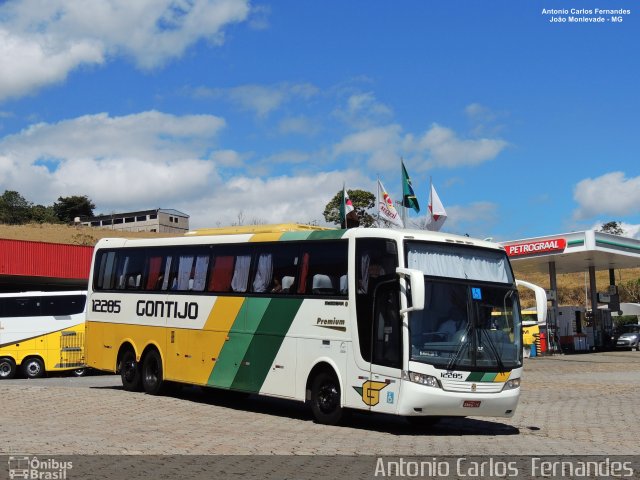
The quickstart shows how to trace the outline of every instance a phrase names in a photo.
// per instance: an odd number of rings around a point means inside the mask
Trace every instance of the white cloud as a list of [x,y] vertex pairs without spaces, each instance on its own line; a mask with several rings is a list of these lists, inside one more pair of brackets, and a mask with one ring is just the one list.
[[434,123],[431,128],[414,143],[413,148],[420,152],[428,152],[430,157],[428,165],[433,167],[437,166],[449,168],[472,165],[477,165],[493,159],[503,150],[507,147],[508,143],[502,140],[485,138],[475,139],[460,139],[453,130]]
[[243,166],[246,159],[250,157],[250,154],[243,155],[233,150],[219,150],[214,152],[213,152],[210,158],[217,165],[228,167],[232,167],[237,168]]
[[251,10],[251,14],[249,20],[249,25],[252,29],[257,30],[265,30],[270,27],[269,18],[271,14],[271,7],[266,5],[254,5]]
[[64,0],[24,0],[19,2],[5,2],[0,9],[0,100],[26,94],[46,85],[63,81],[70,72],[80,66],[101,64],[110,57],[123,55],[132,58],[139,68],[148,69],[160,66],[170,59],[180,57],[188,47],[203,38],[216,45],[224,41],[224,29],[226,25],[243,21],[249,16],[249,0],[193,0],[188,2],[172,0],[114,0],[98,2],[83,0],[71,2]]
[[387,120],[392,116],[392,110],[387,106],[378,101],[371,92],[359,93],[350,94],[346,101],[346,105],[334,111],[334,115],[347,124],[353,127],[361,129],[368,128],[374,125],[378,125]]
[[270,156],[262,160],[265,164],[304,164],[312,158],[310,154],[306,152],[300,151],[295,151],[291,150],[289,151],[284,151]]
[[[622,236],[631,238],[640,239],[640,224],[632,224],[624,222],[619,222],[620,227],[623,231]],[[589,228],[598,231],[601,229],[603,224],[607,223],[607,221],[597,221]]]
[[[29,201],[50,206],[59,196],[87,195],[97,204],[96,213],[103,213],[160,207],[177,209],[190,214],[192,228],[232,224],[242,210],[246,223],[257,220],[273,223],[297,221],[325,224],[322,213],[326,204],[345,181],[350,188],[372,189],[376,182],[357,170],[327,171],[318,165],[294,175],[256,176],[261,160],[250,165],[251,172],[223,178],[216,167],[244,168],[253,153],[241,153],[227,149],[212,150],[218,133],[224,126],[224,120],[211,115],[177,116],[153,111],[113,118],[105,113],[85,116],[52,124],[37,124],[18,133],[0,139],[0,191],[7,189],[19,191]],[[290,150],[268,157],[269,164],[287,163],[306,166],[310,157],[306,152]]]
[[399,164],[401,139],[401,125],[394,124],[386,126],[376,127],[354,133],[347,136],[334,146],[334,155],[351,154],[358,154],[365,155],[368,160],[368,166],[373,169],[388,171],[394,168],[399,169]]
[[622,228],[624,232],[624,236],[630,237],[631,238],[640,239],[640,224],[630,224],[623,222],[621,224],[621,228]]
[[284,104],[294,99],[301,99],[305,100],[314,96],[318,93],[318,89],[309,83],[299,84],[280,83],[275,85],[265,85],[251,84],[228,88],[210,88],[201,86],[193,89],[191,93],[196,97],[204,98],[223,99],[227,100],[236,105],[242,110],[254,112],[259,117],[267,117],[269,114],[278,109]]
[[574,211],[574,219],[584,219],[599,215],[622,216],[637,213],[640,202],[640,177],[626,178],[624,172],[611,172],[596,178],[588,178],[579,182],[574,189],[574,199],[578,204],[579,208]]
[[53,124],[36,124],[19,133],[0,139],[0,189],[18,190],[25,198],[36,203],[51,204],[59,196],[86,194],[103,210],[128,206],[144,208],[171,203],[178,199],[193,198],[218,178],[214,162],[203,159],[220,129],[224,127],[224,120],[211,115],[192,115],[180,117],[153,111],[119,117],[111,117],[106,114],[89,115]]
[[[412,154],[420,160],[421,166],[417,172],[435,166],[452,168],[479,164],[494,159],[508,144],[503,140],[483,138],[484,139],[464,140],[460,139],[453,130],[435,124],[426,132],[417,139],[413,134],[403,134],[401,126],[397,124],[372,127],[346,136],[333,147],[336,155],[351,153],[366,155],[369,168],[388,171],[398,167],[398,161],[401,156],[411,158]],[[405,164],[418,163],[410,160]],[[430,160],[424,161],[425,156]]]
[[295,176],[282,176],[267,178],[240,176],[219,181],[212,186],[211,194],[184,204],[178,203],[174,207],[191,215],[191,228],[199,228],[229,225],[238,221],[238,216],[242,211],[246,225],[255,221],[271,223],[314,222],[320,225],[326,225],[322,213],[327,204],[345,181],[350,188],[366,188],[374,182],[356,170],[322,172]]
[[101,64],[104,60],[104,53],[101,46],[89,41],[76,41],[70,42],[65,49],[59,48],[49,48],[44,39],[37,39],[15,35],[4,29],[0,26],[0,81],[0,101],[6,98],[24,95],[45,85],[63,81],[71,70],[81,64]]
[[278,131],[282,134],[301,134],[311,136],[317,134],[320,130],[320,125],[313,122],[309,118],[302,116],[298,116],[294,117],[289,117],[282,120],[278,125]]
[[[447,213],[447,219],[442,227],[442,231],[462,235],[468,234],[473,237],[480,238],[485,238],[491,235],[491,231],[498,221],[498,205],[491,202],[476,202],[466,205],[448,205],[443,201],[445,209]],[[415,227],[424,224],[426,220],[426,216],[421,216],[410,219],[410,224]],[[424,209],[426,212],[427,206],[425,201]]]

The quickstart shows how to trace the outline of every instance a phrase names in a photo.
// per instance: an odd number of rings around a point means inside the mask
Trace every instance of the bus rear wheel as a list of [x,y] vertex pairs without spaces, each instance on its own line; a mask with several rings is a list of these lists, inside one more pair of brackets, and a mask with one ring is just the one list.
[[329,425],[336,425],[343,419],[344,410],[341,406],[341,394],[339,382],[334,374],[324,371],[316,375],[311,385],[311,408],[315,418],[318,423]]
[[135,352],[131,349],[128,349],[123,352],[120,363],[120,374],[124,390],[133,392],[142,390],[142,383],[139,365],[136,360]]
[[45,373],[45,369],[43,361],[39,358],[35,357],[25,359],[22,363],[22,369],[23,373],[26,377],[30,379],[34,379],[43,377]]
[[156,350],[150,350],[144,357],[142,367],[142,385],[145,392],[152,395],[157,395],[162,393],[164,384],[162,362],[160,355]]
[[86,376],[88,372],[88,368],[79,368],[73,370],[72,373],[74,377],[81,377]]
[[15,376],[16,372],[16,365],[12,358],[6,357],[2,357],[4,358],[0,358],[0,379],[11,379]]

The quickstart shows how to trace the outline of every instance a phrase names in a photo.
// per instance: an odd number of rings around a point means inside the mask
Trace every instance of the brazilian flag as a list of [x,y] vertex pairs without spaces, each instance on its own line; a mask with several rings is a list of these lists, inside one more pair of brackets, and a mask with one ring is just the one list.
[[402,160],[402,174],[403,196],[403,206],[406,208],[411,208],[417,213],[421,212],[420,211],[419,203],[412,187],[411,180],[404,165]]

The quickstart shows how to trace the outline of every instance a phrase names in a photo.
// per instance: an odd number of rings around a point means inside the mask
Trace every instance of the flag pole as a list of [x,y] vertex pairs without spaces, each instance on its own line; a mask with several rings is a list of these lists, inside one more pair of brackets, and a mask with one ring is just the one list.
[[402,218],[404,227],[406,230],[407,222],[407,207],[405,203],[404,188],[404,178],[403,163],[403,159],[401,156],[401,187],[402,203],[401,201],[402,209]]
[[341,202],[339,210],[340,212],[341,228],[346,230],[347,226],[346,212],[345,191],[345,182],[343,182],[343,188],[341,194]]
[[380,185],[379,174],[377,174],[377,190],[376,199],[377,219],[378,227],[379,229],[381,225],[380,214]]
[[433,201],[432,194],[433,190],[432,181],[432,177],[430,174],[430,182],[428,206],[430,221],[431,223],[433,220]]

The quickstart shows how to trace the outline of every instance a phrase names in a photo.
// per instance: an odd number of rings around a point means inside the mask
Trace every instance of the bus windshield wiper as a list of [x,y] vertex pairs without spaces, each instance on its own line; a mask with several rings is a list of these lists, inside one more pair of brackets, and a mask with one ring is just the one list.
[[505,368],[500,356],[491,337],[486,329],[482,329],[482,332],[484,332],[489,348],[494,356],[495,356],[498,367],[500,372],[504,372]]
[[458,347],[456,353],[452,356],[447,365],[447,370],[454,370],[457,365],[457,362],[466,344],[469,342],[471,329],[471,324],[472,323],[468,322],[464,333],[461,339],[460,345]]

